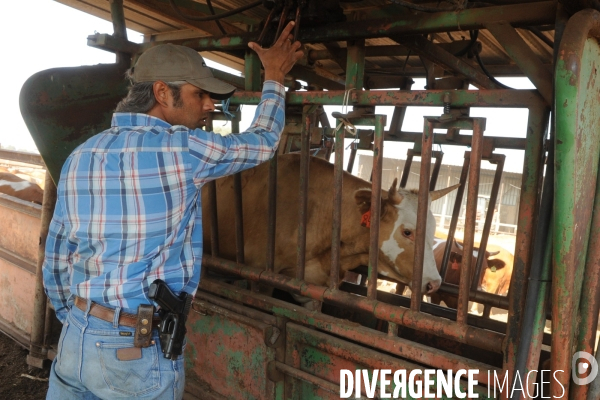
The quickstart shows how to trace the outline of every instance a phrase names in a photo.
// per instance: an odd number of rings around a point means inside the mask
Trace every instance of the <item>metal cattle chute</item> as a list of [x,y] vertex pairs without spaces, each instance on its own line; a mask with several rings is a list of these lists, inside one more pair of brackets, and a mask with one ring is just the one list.
[[[202,261],[202,278],[188,322],[186,357],[186,396],[202,399],[339,399],[341,370],[476,370],[478,398],[523,398],[544,386],[546,396],[575,399],[598,399],[600,384],[579,385],[572,380],[572,358],[578,350],[594,355],[600,296],[600,186],[597,181],[600,152],[600,80],[596,80],[600,57],[600,12],[596,1],[495,0],[490,2],[401,0],[267,0],[263,2],[167,0],[120,0],[100,1],[60,0],[65,4],[114,21],[115,33],[89,35],[88,45],[117,53],[115,65],[54,69],[35,74],[25,85],[20,97],[22,114],[54,181],[58,178],[62,162],[79,143],[108,126],[111,111],[126,90],[124,72],[144,50],[162,43],[177,43],[242,72],[243,78],[215,70],[215,75],[239,88],[227,105],[213,115],[212,121],[231,119],[232,132],[239,132],[241,113],[238,106],[259,104],[262,70],[257,56],[246,47],[250,40],[269,46],[288,19],[297,21],[295,37],[305,45],[305,56],[286,77],[286,127],[278,153],[298,152],[301,158],[297,208],[284,210],[297,218],[296,263],[294,274],[279,275],[275,264],[277,202],[277,190],[287,184],[277,177],[277,157],[270,162],[268,186],[264,193],[269,205],[263,221],[268,231],[263,269],[245,265],[242,178],[234,178],[236,249],[234,257],[222,257],[219,243],[219,194],[214,184],[207,185],[212,242]],[[425,223],[417,224],[413,273],[411,297],[378,291],[378,250],[384,158],[392,142],[412,142],[400,184],[405,186],[414,157],[420,157],[419,180],[418,221],[427,219],[429,192],[444,186],[437,182],[443,155],[435,145],[464,146],[466,150],[448,236],[451,244],[457,227],[462,202],[465,198],[463,254],[479,249],[478,258],[462,257],[459,285],[443,284],[439,291],[457,296],[457,310],[423,302],[421,287],[425,246]],[[505,163],[502,149],[523,150],[524,160],[517,215],[513,270],[508,297],[477,289]],[[353,170],[357,150],[368,150],[372,156],[370,256],[362,271],[368,284],[339,283],[341,212],[344,169]],[[310,156],[328,159],[334,153],[333,186],[321,201],[333,203],[333,225],[321,228],[332,232],[330,278],[326,287],[305,282],[309,179],[320,179],[310,175]],[[471,108],[523,108],[528,113],[525,137],[486,135],[486,118],[470,116]],[[40,367],[53,353],[45,300],[38,278],[28,363]],[[482,159],[496,165],[480,243],[476,244],[477,208]],[[422,133],[401,130],[408,107],[443,107],[443,113],[425,117]],[[260,293],[257,287],[266,285],[312,301],[313,309]],[[527,76],[536,89],[518,90],[506,87],[494,77]],[[42,240],[52,211],[52,196],[46,196],[42,216]],[[144,32],[144,43],[128,42],[125,27]],[[337,113],[332,127],[327,119],[328,106],[345,106],[351,112]],[[508,310],[507,322],[489,319],[491,307]],[[468,312],[470,300],[487,307],[482,317]],[[426,78],[426,90],[411,90],[412,78]],[[390,122],[376,109],[379,105],[395,108]],[[506,375],[508,384],[501,391],[490,377]],[[344,139],[355,139],[346,163]],[[540,376],[540,370],[552,370],[554,378]],[[450,245],[444,255],[442,276],[450,254]],[[523,390],[509,390],[520,379]],[[549,321],[552,333],[543,331]]]

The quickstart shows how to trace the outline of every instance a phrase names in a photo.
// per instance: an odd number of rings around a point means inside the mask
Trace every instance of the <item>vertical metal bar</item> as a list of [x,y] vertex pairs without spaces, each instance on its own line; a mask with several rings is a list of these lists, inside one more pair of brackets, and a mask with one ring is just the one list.
[[[123,0],[109,0],[110,5],[111,17],[113,24],[114,36],[118,38],[127,39],[126,25],[123,6]],[[116,54],[116,63],[126,62],[130,62],[131,55],[126,53],[118,52]]]
[[439,151],[433,151],[432,154],[436,161],[435,162],[433,170],[431,174],[431,178],[429,187],[429,191],[434,191],[436,186],[443,158],[443,152]]
[[268,203],[269,207],[268,210],[267,241],[267,256],[266,258],[268,271],[274,271],[275,248],[276,234],[276,208],[277,204],[276,200],[277,196],[277,178],[278,156],[277,154],[270,160],[268,186]]
[[[588,251],[585,269],[584,281],[587,289],[582,291],[579,316],[579,325],[580,327],[578,340],[577,351],[584,351],[591,354],[594,353],[600,305],[600,179],[597,179],[594,209],[593,214],[589,238]],[[593,382],[592,385],[573,385],[572,390],[573,394],[572,398],[581,399],[588,397],[588,392],[593,386]],[[597,391],[592,398],[599,398]],[[600,176],[600,165],[599,167],[598,176]]]
[[408,180],[412,163],[414,155],[414,150],[410,149],[407,152],[407,158],[405,162],[403,171],[401,179],[399,186],[401,188],[405,188]]
[[347,54],[346,77],[346,90],[356,89],[361,90],[363,89],[364,81],[365,51],[365,39],[361,39],[353,42],[347,42]]
[[220,256],[219,255],[219,245],[218,224],[217,201],[216,187],[216,183],[214,180],[207,183],[206,185],[208,192],[208,196],[210,215],[211,242],[211,254],[216,257]]
[[384,130],[386,117],[383,115],[375,115],[375,127],[373,149],[372,190],[371,201],[371,224],[369,254],[368,279],[367,297],[372,300],[376,299],[377,289],[378,264],[379,248],[379,227],[381,211],[381,197],[382,175],[384,140]]
[[505,161],[505,154],[495,154],[492,161],[496,163],[496,170],[493,182],[484,225],[477,258],[475,272],[471,286],[471,290],[476,291],[478,288],[482,273],[483,260],[485,259],[486,255],[485,255],[492,223],[493,217],[498,196],[499,188]]
[[351,145],[351,150],[347,167],[347,171],[348,173],[352,173],[353,168],[358,147],[358,143],[356,142],[352,142]]
[[245,91],[260,91],[261,83],[261,64],[257,54],[253,51],[247,50],[245,56],[245,62],[244,66],[245,78]]
[[[234,182],[235,221],[236,241],[236,261],[241,264],[245,263],[244,246],[243,208],[242,188],[241,179],[241,173],[238,173],[233,176]],[[232,133],[239,133],[239,117],[237,114],[232,120]]]
[[447,241],[443,257],[441,269],[440,273],[443,281],[445,278],[449,259],[460,212],[468,174],[470,162],[470,156],[471,152],[467,151],[464,155],[464,161],[459,182],[460,186],[458,187],[453,210],[452,216],[447,238]]
[[298,224],[297,259],[296,277],[299,279],[304,279],[306,248],[307,217],[308,199],[308,193],[310,153],[310,142],[312,122],[311,117],[317,106],[305,106],[303,110],[303,126],[301,136],[301,151],[300,174],[299,209]]
[[513,272],[511,277],[509,303],[509,315],[511,315],[507,322],[507,330],[504,355],[503,370],[508,372],[508,382],[512,382],[512,375],[515,367],[517,346],[520,337],[522,315],[525,305],[527,284],[530,268],[532,238],[534,237],[535,223],[539,207],[538,200],[538,195],[540,187],[540,176],[542,172],[543,140],[546,130],[549,113],[549,109],[532,107],[529,111],[527,131],[528,133],[524,157],[524,162],[520,197]]
[[340,277],[340,255],[342,212],[342,200],[343,178],[344,171],[343,164],[345,130],[344,126],[340,126],[340,128],[336,130],[335,145],[334,183],[333,206],[332,246],[331,251],[331,261],[330,282],[329,287],[333,289],[337,289]]
[[45,185],[43,199],[41,218],[40,239],[38,249],[38,256],[36,268],[36,279],[35,294],[33,308],[33,320],[31,330],[29,355],[27,357],[27,361],[28,365],[39,368],[43,368],[43,362],[46,357],[46,352],[43,346],[44,340],[44,332],[47,301],[47,297],[44,290],[42,268],[45,255],[45,245],[50,223],[53,216],[57,197],[57,190],[48,170],[45,176]]
[[411,291],[411,310],[420,311],[422,299],[422,281],[427,221],[429,209],[429,182],[431,162],[431,155],[434,135],[433,118],[425,118],[421,149],[421,161],[417,216],[417,226],[416,231],[414,261]]
[[469,177],[465,221],[463,249],[463,254],[460,275],[457,315],[457,324],[462,325],[467,323],[469,292],[472,263],[472,256],[474,245],[474,241],[476,217],[476,211],[479,182],[481,160],[483,148],[483,132],[485,129],[485,123],[483,119],[479,118],[473,118],[473,134],[472,138]]

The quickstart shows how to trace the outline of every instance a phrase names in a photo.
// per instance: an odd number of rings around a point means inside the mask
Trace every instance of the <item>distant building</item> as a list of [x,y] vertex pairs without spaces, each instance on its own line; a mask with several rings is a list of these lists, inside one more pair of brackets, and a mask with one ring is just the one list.
[[[503,172],[491,228],[491,233],[515,234],[518,217],[519,203],[522,175],[517,173]],[[482,231],[495,173],[495,166],[482,160],[478,198],[478,211],[477,230]],[[448,229],[451,219],[456,197],[456,190],[447,195],[433,202],[431,207],[437,223],[438,229]],[[384,158],[382,177],[382,188],[388,190],[395,178],[401,179],[406,160]],[[459,183],[462,166],[446,165],[442,164],[436,185],[436,190]],[[354,174],[366,180],[370,180],[372,167],[372,155],[357,155],[357,163],[354,168]],[[420,162],[413,160],[406,188],[418,188],[419,182]],[[466,208],[466,189],[461,206],[458,224],[459,229],[463,228]]]

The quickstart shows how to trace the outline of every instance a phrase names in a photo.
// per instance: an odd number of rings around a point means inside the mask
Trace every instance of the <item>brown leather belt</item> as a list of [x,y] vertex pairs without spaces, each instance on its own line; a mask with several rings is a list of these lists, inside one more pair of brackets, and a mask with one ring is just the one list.
[[[114,319],[115,310],[92,302],[90,309],[89,314],[105,321],[113,323]],[[136,328],[137,319],[137,315],[123,312],[121,312],[119,316],[119,325]],[[75,295],[75,306],[83,311],[87,311],[87,300],[86,300]],[[152,329],[156,328],[160,322],[160,318],[154,317],[152,321]]]

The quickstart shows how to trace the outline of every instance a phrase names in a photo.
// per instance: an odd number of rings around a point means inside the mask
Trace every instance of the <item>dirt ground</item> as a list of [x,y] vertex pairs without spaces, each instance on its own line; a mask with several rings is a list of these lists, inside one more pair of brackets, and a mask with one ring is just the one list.
[[45,399],[48,386],[47,378],[48,372],[44,370],[34,369],[30,370],[26,362],[26,358],[28,351],[24,349],[18,344],[0,332],[0,399],[21,400],[30,400]]

